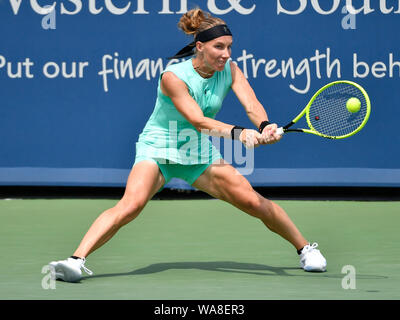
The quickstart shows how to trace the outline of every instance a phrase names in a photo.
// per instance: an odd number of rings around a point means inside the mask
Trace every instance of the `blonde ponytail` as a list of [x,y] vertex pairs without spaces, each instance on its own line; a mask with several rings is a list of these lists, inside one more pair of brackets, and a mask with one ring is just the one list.
[[214,26],[226,24],[222,19],[211,16],[211,14],[200,9],[201,8],[197,8],[189,11],[183,15],[180,19],[178,23],[178,28],[182,30],[186,34],[195,36],[197,34]]

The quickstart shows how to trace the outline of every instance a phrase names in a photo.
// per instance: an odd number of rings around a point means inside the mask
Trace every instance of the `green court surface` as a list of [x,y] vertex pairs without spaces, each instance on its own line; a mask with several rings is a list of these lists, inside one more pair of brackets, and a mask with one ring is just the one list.
[[285,209],[308,240],[317,242],[328,263],[328,270],[324,273],[308,273],[299,268],[299,259],[294,249],[289,243],[270,231],[258,220],[219,200],[151,200],[138,218],[120,230],[114,238],[88,258],[86,266],[94,272],[93,276],[85,278],[79,283],[51,282],[45,267],[48,262],[70,256],[93,221],[101,212],[115,204],[118,200],[98,200],[65,199],[61,200],[0,200],[0,239],[2,255],[0,266],[0,299],[56,299],[107,299],[164,300],[216,299],[223,300],[317,299],[321,300],[352,299],[400,299],[400,269],[399,248],[400,202],[306,201],[276,201]]

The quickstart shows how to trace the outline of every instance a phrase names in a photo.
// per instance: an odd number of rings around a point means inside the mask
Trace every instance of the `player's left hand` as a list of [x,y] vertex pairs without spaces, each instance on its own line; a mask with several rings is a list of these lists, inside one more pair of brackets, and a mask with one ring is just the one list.
[[262,130],[261,138],[259,139],[259,143],[262,144],[273,144],[279,141],[282,137],[282,135],[281,135],[276,132],[277,130],[277,124],[273,123],[275,124],[270,124],[264,128],[263,132]]

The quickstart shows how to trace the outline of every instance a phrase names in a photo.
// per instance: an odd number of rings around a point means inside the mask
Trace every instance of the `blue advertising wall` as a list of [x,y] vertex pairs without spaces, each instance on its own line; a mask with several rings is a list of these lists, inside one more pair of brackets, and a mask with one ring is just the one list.
[[[398,1],[288,0],[205,0],[201,1],[171,0],[100,0],[94,1],[0,0],[0,185],[79,186],[124,186],[135,157],[135,143],[154,107],[158,77],[169,61],[165,59],[193,40],[177,29],[177,22],[184,12],[197,6],[225,20],[234,34],[232,57],[245,74],[272,121],[284,126],[304,107],[315,91],[327,83],[339,79],[355,81],[362,85],[370,95],[372,110],[369,121],[363,131],[348,139],[333,141],[306,134],[287,134],[280,143],[254,149],[254,161],[241,162],[235,157],[231,163],[242,170],[253,186],[400,186],[400,141],[397,126],[399,116],[400,52],[400,10]],[[227,97],[217,119],[230,124],[253,127],[232,91]],[[185,182],[173,179],[168,187],[186,188]],[[243,148],[241,152],[250,159],[253,154]],[[346,3],[354,8],[345,7]]]

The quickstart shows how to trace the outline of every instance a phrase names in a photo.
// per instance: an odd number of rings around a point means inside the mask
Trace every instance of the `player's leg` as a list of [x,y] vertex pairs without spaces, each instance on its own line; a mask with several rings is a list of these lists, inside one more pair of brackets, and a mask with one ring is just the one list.
[[287,240],[297,249],[301,249],[308,243],[282,208],[272,201],[265,198],[255,191],[247,180],[234,168],[228,163],[210,165],[207,169],[195,182],[193,186],[211,195],[216,198],[226,201],[243,211],[253,216],[258,218],[271,230],[277,233]]
[[234,168],[229,164],[225,162],[222,164],[211,164],[195,182],[193,186],[211,195],[216,198],[226,201],[250,215],[258,218],[272,231],[278,234],[289,242],[298,250],[307,247],[309,243],[303,236],[284,210],[276,203],[265,198],[255,191],[247,180]]
[[55,278],[70,282],[78,282],[82,277],[82,273],[81,269],[83,269],[89,274],[93,273],[85,267],[86,257],[91,253],[103,245],[114,236],[117,231],[124,225],[136,218],[142,210],[146,204],[163,185],[165,180],[159,169],[158,165],[152,161],[140,161],[131,170],[123,197],[115,206],[103,212],[93,223],[83,238],[79,246],[72,257],[65,260],[50,262],[50,266]]
[[147,203],[162,186],[164,183],[164,179],[156,163],[152,161],[141,161],[133,167],[128,178],[126,188],[122,199],[113,207],[103,212],[94,222],[82,240],[74,255],[78,257],[86,257],[105,243],[124,225],[128,223],[137,217]]

